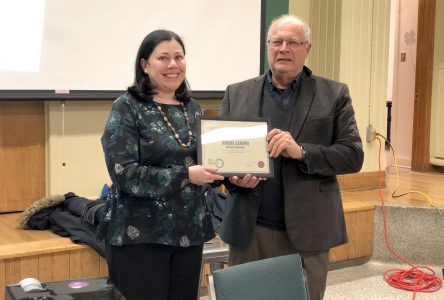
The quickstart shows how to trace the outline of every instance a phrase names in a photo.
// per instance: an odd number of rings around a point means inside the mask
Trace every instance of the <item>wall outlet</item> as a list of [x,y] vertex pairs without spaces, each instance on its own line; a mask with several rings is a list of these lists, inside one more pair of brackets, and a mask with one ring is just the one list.
[[376,137],[375,138],[376,131],[371,124],[369,124],[366,129],[366,141],[368,142],[372,142],[374,141]]
[[406,52],[404,51],[402,52],[401,53],[401,62],[405,62],[406,60]]

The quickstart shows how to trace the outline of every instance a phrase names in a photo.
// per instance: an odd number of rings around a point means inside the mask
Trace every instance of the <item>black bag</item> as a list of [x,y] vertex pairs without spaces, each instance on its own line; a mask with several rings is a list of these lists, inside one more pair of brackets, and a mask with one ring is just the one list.
[[223,217],[224,210],[225,206],[225,202],[227,195],[221,191],[219,187],[212,186],[209,184],[203,185],[203,191],[204,197],[206,201],[208,209],[211,215],[213,226],[216,233],[219,233],[220,228]]

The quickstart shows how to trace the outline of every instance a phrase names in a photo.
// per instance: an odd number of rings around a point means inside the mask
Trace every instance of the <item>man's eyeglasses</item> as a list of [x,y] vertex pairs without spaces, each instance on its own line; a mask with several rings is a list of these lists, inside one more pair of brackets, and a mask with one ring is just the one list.
[[270,39],[269,41],[268,39],[268,44],[273,48],[281,48],[285,42],[288,47],[293,48],[297,48],[308,43],[308,41],[287,40],[277,39]]

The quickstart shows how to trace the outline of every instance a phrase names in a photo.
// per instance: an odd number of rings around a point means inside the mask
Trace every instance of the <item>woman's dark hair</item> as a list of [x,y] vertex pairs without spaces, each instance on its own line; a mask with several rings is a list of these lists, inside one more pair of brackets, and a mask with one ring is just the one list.
[[[174,40],[180,44],[185,54],[185,47],[181,38],[174,32],[167,30],[155,30],[147,35],[142,42],[138,51],[135,63],[135,78],[132,86],[128,88],[128,92],[138,99],[145,101],[150,101],[156,93],[152,85],[149,76],[144,71],[140,63],[142,58],[147,60],[150,56],[156,46],[162,42]],[[177,100],[182,101],[187,101],[190,97],[190,89],[187,80],[185,79],[175,92]]]

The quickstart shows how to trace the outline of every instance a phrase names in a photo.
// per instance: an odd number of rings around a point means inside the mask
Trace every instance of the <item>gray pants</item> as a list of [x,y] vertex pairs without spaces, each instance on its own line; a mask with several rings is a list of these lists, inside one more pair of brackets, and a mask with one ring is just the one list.
[[243,248],[230,245],[229,258],[229,265],[235,265],[257,260],[296,253],[298,253],[303,257],[305,268],[309,298],[311,300],[322,300],[325,292],[327,275],[329,263],[328,250],[322,251],[299,251],[292,246],[285,231],[272,230],[261,226],[256,226],[252,241],[247,248]]

